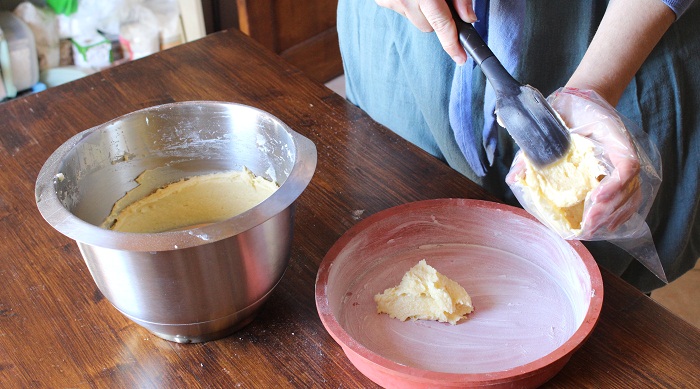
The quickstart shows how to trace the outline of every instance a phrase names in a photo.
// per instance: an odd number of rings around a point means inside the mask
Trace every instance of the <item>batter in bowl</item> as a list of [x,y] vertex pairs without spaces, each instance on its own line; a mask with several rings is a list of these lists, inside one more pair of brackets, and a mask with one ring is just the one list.
[[107,218],[101,227],[123,232],[153,233],[174,230],[216,222],[228,219],[247,211],[263,201],[278,189],[278,184],[255,175],[248,168],[241,171],[233,171],[201,175],[182,179],[158,189],[154,192],[124,207],[120,202],[129,198],[128,194],[115,204],[111,214]]

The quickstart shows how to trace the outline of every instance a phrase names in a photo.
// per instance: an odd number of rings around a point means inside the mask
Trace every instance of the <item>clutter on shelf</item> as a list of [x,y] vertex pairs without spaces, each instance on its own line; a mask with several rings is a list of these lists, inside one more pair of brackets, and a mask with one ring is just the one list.
[[112,0],[108,2],[101,0],[33,0],[19,3],[11,10],[0,10],[0,101],[35,92],[70,81],[115,65],[140,58],[177,45],[184,42],[178,4],[178,0]]

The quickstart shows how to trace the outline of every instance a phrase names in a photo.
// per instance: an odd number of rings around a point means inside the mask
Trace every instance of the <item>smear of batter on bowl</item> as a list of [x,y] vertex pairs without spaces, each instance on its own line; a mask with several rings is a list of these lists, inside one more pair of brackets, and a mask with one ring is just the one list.
[[248,168],[241,171],[232,171],[188,177],[159,188],[152,193],[125,206],[121,201],[133,201],[128,193],[114,205],[111,213],[105,220],[101,227],[123,232],[153,233],[174,230],[222,221],[240,214],[252,208],[263,201],[278,189],[278,184],[253,174]]
[[454,326],[461,319],[473,311],[472,301],[465,289],[456,282],[439,273],[423,259],[408,271],[403,277],[399,285],[374,296],[378,313],[387,313],[390,317],[405,321],[409,318],[413,320],[435,320],[441,322],[448,322]]

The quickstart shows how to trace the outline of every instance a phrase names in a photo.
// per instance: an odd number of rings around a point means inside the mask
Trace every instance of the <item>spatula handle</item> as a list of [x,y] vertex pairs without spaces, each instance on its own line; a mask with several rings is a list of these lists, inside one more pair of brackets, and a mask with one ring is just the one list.
[[481,37],[473,25],[462,20],[455,13],[455,21],[457,28],[460,42],[467,52],[476,62],[480,66],[486,59],[494,56],[494,54]]
[[510,92],[512,93],[520,88],[521,84],[510,75],[481,37],[472,24],[464,22],[459,16],[454,13],[454,18],[457,28],[460,42],[467,52],[477,63],[493,87],[498,92]]

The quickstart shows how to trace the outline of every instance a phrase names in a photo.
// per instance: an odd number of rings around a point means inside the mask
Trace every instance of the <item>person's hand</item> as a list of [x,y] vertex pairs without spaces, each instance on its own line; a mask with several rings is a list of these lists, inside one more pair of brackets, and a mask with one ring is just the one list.
[[636,149],[629,133],[614,108],[595,92],[568,88],[564,88],[554,93],[549,100],[553,107],[561,116],[569,128],[574,129],[574,132],[590,139],[600,146],[603,158],[609,165],[610,172],[591,193],[582,219],[582,232],[589,237],[602,230],[612,232],[625,222],[637,211],[642,199],[639,180],[640,164]]
[[[422,32],[435,32],[443,48],[457,64],[463,64],[467,58],[467,54],[459,42],[455,23],[449,7],[445,0],[375,0],[378,5],[392,10],[404,16]],[[456,11],[461,19],[470,23],[476,22],[476,17],[471,0],[446,0],[453,2]]]
[[[583,240],[599,239],[613,236],[616,229],[629,220],[639,209],[642,198],[640,187],[640,163],[636,148],[624,124],[614,108],[593,91],[562,88],[547,99],[573,133],[587,137],[594,142],[597,153],[608,169],[608,175],[603,178],[598,186],[592,190],[584,206],[580,232],[575,238]],[[512,185],[525,168],[524,159],[517,158],[506,179],[507,184]]]

